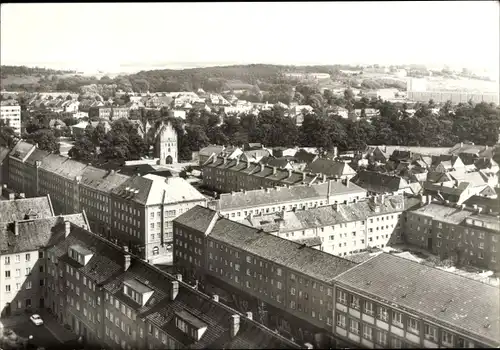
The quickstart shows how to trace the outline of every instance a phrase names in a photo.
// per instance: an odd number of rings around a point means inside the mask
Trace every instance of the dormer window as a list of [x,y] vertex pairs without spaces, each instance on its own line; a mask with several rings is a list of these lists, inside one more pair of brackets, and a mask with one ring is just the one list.
[[90,260],[92,258],[93,254],[91,251],[78,245],[73,245],[68,248],[68,256],[80,264],[85,266]]
[[145,285],[136,280],[129,279],[131,280],[125,280],[123,286],[123,293],[131,299],[142,306],[146,304],[151,297],[154,291]]
[[175,321],[176,327],[184,333],[190,336],[193,340],[199,341],[207,329],[207,324],[190,313],[184,310],[175,313]]

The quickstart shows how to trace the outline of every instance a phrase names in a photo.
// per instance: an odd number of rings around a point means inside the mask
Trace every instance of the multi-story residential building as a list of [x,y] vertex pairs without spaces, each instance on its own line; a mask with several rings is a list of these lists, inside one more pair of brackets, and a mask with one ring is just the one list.
[[204,186],[219,192],[227,192],[243,190],[253,190],[265,187],[270,187],[286,185],[293,186],[306,184],[311,185],[325,182],[329,178],[326,174],[301,172],[288,169],[281,169],[277,167],[271,167],[261,163],[254,163],[238,158],[230,160],[226,157],[216,156],[212,156],[202,167],[203,182]]
[[[102,170],[64,157],[43,151],[28,143],[21,141],[14,148],[9,156],[9,184],[14,190],[25,193],[28,197],[50,194],[56,215],[79,212],[85,209],[94,232],[105,235],[111,239],[120,239],[123,244],[129,245],[132,250],[153,261],[162,261],[171,258],[171,221],[175,216],[197,204],[206,205],[205,197],[198,192],[183,178],[165,178],[153,175],[131,177],[111,171]],[[150,216],[153,211],[160,212],[161,216],[155,215],[153,222]]]
[[444,259],[449,258],[460,264],[468,264],[490,269],[500,272],[500,223],[496,214],[488,213],[494,209],[484,211],[474,203],[472,207],[468,207],[464,204],[459,205],[441,202],[432,202],[428,196],[422,203],[421,207],[407,212],[406,216],[404,240],[408,243],[426,249]]
[[5,126],[9,126],[13,129],[15,133],[20,134],[21,132],[21,108],[16,100],[5,100],[0,102],[0,120],[3,122]]
[[[356,264],[351,261],[278,237],[219,216],[215,211],[203,207],[197,206],[174,220],[174,264],[188,279],[197,281],[204,288],[213,283],[236,295],[245,293],[244,305],[250,303],[250,307],[263,323],[278,329],[283,333],[298,339],[325,346],[330,343],[326,338],[332,332],[333,318],[333,304],[327,300],[332,296],[331,280]],[[232,297],[225,297],[226,302],[232,302]]]
[[408,183],[405,179],[399,176],[381,173],[373,171],[366,171],[364,170],[357,173],[357,175],[352,178],[352,182],[365,189],[371,194],[397,193],[398,194],[416,194],[420,191],[421,187],[418,183],[412,184]]
[[69,325],[74,332],[82,337],[85,344],[94,344],[108,348],[141,349],[225,348],[265,348],[298,349],[302,346],[279,335],[254,321],[251,313],[240,313],[222,304],[216,296],[211,297],[202,293],[183,281],[181,275],[173,276],[158,269],[118,246],[80,227],[71,225],[67,237],[47,251],[47,294],[54,312],[62,323]]
[[84,214],[76,214],[61,216],[53,216],[50,199],[43,198],[20,199],[0,201],[0,212],[2,216],[0,224],[0,312],[2,316],[21,313],[27,310],[33,310],[47,306],[44,288],[46,281],[46,248],[65,238],[65,222],[83,226],[89,225]]
[[308,164],[303,171],[317,174],[318,173],[323,174],[330,178],[351,179],[356,175],[356,171],[350,167],[347,163],[323,158],[319,158]]
[[128,119],[130,113],[129,108],[123,107],[106,107],[103,106],[99,107],[91,107],[89,110],[89,118],[96,118],[110,120],[117,120],[123,118]]
[[[197,207],[177,218],[174,222],[175,248],[174,252],[176,264],[185,273],[185,277],[195,280],[200,288],[211,289],[216,285],[227,291],[227,301],[237,300],[239,295],[250,302],[237,303],[240,307],[253,309],[264,323],[269,323],[285,334],[293,333],[295,339],[314,339],[310,342],[326,346],[321,341],[321,335],[334,337],[336,346],[376,348],[425,347],[495,347],[500,345],[500,332],[498,327],[500,308],[500,297],[498,288],[454,274],[384,253],[359,264],[273,236],[259,230],[220,217],[208,208]],[[277,310],[283,313],[277,317]]]
[[500,345],[499,308],[500,294],[498,288],[490,285],[389,254],[383,253],[357,266],[334,279],[335,289],[335,335],[354,343],[353,347],[378,348],[478,348],[496,347]]
[[349,203],[365,198],[367,194],[365,190],[354,184],[349,182],[337,180],[329,180],[325,183],[310,185],[300,185],[289,187],[284,186],[280,187],[262,189],[237,192],[232,192],[229,194],[221,194],[219,199],[210,203],[210,207],[218,211],[227,218],[234,220],[242,220],[249,216],[310,208],[325,206],[337,203]]
[[382,196],[371,198],[346,204],[340,203],[319,208],[252,216],[242,221],[242,223],[265,231],[286,239],[302,241],[306,239],[316,238],[319,242],[318,249],[337,256],[344,256],[363,251],[369,248],[382,248],[390,244],[401,243],[402,226],[404,225],[403,212],[420,203],[418,198],[406,198],[402,195]]
[[121,242],[131,242],[133,246],[141,247],[150,261],[155,263],[172,262],[173,227],[172,219],[197,205],[206,206],[207,199],[186,181],[178,177],[167,178],[151,174],[147,175],[132,177],[112,190],[111,201],[112,201],[111,214],[112,230]]

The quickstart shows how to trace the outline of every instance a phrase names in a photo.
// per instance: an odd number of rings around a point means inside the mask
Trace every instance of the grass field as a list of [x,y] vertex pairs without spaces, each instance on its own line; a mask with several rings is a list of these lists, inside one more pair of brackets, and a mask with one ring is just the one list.
[[36,83],[41,79],[35,76],[25,76],[7,75],[6,77],[1,79],[0,81],[2,85],[19,84],[31,84]]

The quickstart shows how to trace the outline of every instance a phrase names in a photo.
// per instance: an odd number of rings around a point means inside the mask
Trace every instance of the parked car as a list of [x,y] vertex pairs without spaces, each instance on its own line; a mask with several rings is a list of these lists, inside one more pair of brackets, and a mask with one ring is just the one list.
[[37,314],[33,314],[30,318],[31,321],[37,326],[43,325],[44,323],[41,317]]

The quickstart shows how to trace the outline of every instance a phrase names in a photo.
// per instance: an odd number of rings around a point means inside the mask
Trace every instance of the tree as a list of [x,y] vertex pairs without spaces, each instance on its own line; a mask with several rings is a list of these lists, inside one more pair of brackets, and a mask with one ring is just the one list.
[[26,134],[24,138],[30,143],[34,144],[38,144],[38,148],[55,154],[59,154],[59,144],[53,130],[47,129],[41,129],[32,133]]
[[72,100],[72,96],[71,95],[67,95],[66,100],[71,101]]
[[350,101],[354,100],[354,94],[352,90],[352,89],[349,88],[344,91],[344,96],[345,100]]
[[8,126],[6,126],[4,120],[0,120],[0,146],[11,148],[15,145],[15,133],[14,129]]

